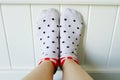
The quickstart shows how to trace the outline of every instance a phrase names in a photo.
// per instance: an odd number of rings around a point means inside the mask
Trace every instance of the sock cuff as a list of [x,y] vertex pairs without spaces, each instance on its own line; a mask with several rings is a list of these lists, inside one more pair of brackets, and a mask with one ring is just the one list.
[[58,65],[58,59],[54,58],[45,58],[41,59],[38,65],[40,65],[43,61],[47,60],[52,62],[52,63],[55,68],[55,72],[56,72]]
[[78,64],[79,64],[78,59],[71,56],[67,56],[69,57],[64,57],[60,58],[60,67],[62,67],[63,66],[66,59],[72,59],[74,61]]

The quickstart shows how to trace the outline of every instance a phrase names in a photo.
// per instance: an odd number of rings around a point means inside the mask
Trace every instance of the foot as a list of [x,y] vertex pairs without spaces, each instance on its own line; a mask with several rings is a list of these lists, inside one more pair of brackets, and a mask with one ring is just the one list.
[[53,65],[57,68],[58,64],[58,54],[59,48],[58,41],[59,27],[58,29],[59,20],[59,16],[58,12],[54,9],[51,9],[47,10],[43,10],[40,14],[40,16],[37,23],[37,30],[40,43],[40,47],[42,55],[41,53],[41,56],[40,63],[44,61],[44,60],[48,60],[52,61]]
[[60,37],[61,35],[60,42],[60,63],[61,67],[63,65],[65,60],[68,59],[73,59],[74,61],[78,63],[77,52],[77,48],[79,45],[80,38],[81,34],[82,26],[82,20],[80,14],[76,11],[71,9],[67,9],[62,13],[60,23],[61,26],[60,29]]

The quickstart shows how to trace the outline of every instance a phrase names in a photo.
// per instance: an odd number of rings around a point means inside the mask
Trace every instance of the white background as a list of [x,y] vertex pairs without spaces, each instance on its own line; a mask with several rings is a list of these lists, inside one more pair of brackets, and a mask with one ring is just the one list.
[[[91,73],[95,77],[102,74],[98,74],[101,73],[120,73],[120,36],[119,38],[120,32],[120,0],[105,0],[107,1],[101,0],[50,0],[40,0],[42,1],[34,0],[36,1],[28,0],[0,0],[0,52],[0,79],[3,80],[20,80],[24,75],[30,71],[36,66],[39,61],[40,52],[39,45],[39,41],[38,41],[35,29],[35,24],[37,17],[41,11],[41,10],[50,8],[54,8],[58,10],[61,13],[66,8],[70,8],[75,9],[81,13],[83,17],[84,22],[84,26],[82,36],[81,43],[80,41],[79,59],[82,66],[85,70]],[[6,76],[10,76],[7,79]]]

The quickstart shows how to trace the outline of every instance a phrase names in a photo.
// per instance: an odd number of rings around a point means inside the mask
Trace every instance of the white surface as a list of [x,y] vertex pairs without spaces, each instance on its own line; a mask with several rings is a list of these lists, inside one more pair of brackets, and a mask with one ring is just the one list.
[[91,6],[90,9],[89,18],[87,32],[86,42],[86,46],[85,51],[86,51],[85,56],[86,54],[86,60],[85,58],[86,63],[85,63],[86,65],[91,67],[91,66],[96,68],[103,67],[103,69],[106,65],[106,63],[109,52],[111,41],[112,35],[114,28],[114,23],[116,15],[117,7],[113,6]]
[[3,16],[4,20],[5,27],[7,38],[8,44],[10,55],[12,68],[24,68],[22,69],[30,68],[34,67],[34,58],[33,51],[32,34],[31,28],[30,15],[30,10],[29,5],[2,5]]
[[[51,8],[55,8],[60,12],[66,8],[72,8],[77,10],[80,11],[83,16],[83,19],[85,24],[83,32],[84,35],[82,36],[83,38],[80,48],[80,53],[81,53],[79,57],[81,63],[87,71],[94,71],[97,75],[97,71],[101,71],[101,73],[105,71],[107,67],[107,72],[115,72],[120,73],[120,62],[119,64],[120,58],[120,36],[119,38],[120,30],[120,6],[115,6],[109,5],[109,6],[98,5],[70,5],[52,5],[53,1],[51,1],[51,5],[38,5],[34,4],[30,5],[29,4],[25,5],[17,4],[16,5],[10,4],[12,5],[2,4],[1,7],[0,14],[1,14],[2,11],[3,18],[2,20],[1,15],[0,16],[0,79],[3,80],[8,80],[9,77],[12,80],[18,80],[16,77],[20,78],[24,76],[28,71],[26,71],[29,67],[31,70],[34,66],[34,64],[38,65],[37,64],[39,61],[40,51],[36,35],[34,29],[35,24],[37,16],[41,10]],[[12,69],[10,69],[10,63],[11,61],[11,65]],[[8,55],[8,54],[10,54],[10,61]],[[16,70],[21,70],[19,71],[21,72],[18,71],[18,75]],[[74,4],[78,2],[73,2]],[[32,36],[32,32],[33,30],[33,34]],[[8,44],[8,48],[7,50],[7,46]],[[8,78],[5,76],[9,76]],[[101,76],[104,77],[105,75]],[[79,1],[78,4],[80,4]],[[72,2],[67,2],[70,3]],[[118,7],[119,7],[119,11],[118,8]],[[4,31],[5,28],[5,33]]]
[[2,18],[1,7],[0,9],[0,69],[9,69],[10,67],[10,63],[8,53],[7,45],[6,41],[5,34],[3,26]]
[[[62,6],[56,5],[1,5],[5,27],[5,31],[7,39],[8,47],[10,55],[10,59],[12,66],[13,70],[15,68],[20,69],[33,68],[35,63],[37,65],[39,61],[40,54],[39,43],[35,30],[35,25],[37,17],[41,11],[41,10],[51,8],[55,8],[59,11],[61,12],[66,8],[72,8],[78,10],[82,14],[84,22],[84,28],[82,40],[83,43],[81,43],[80,52],[81,53],[79,57],[80,60],[82,65],[84,65],[88,68],[104,69],[107,65],[108,60],[112,60],[112,62],[119,60],[119,58],[114,58],[113,56],[109,56],[109,54],[116,56],[119,56],[119,51],[118,49],[116,53],[113,49],[114,48],[110,46],[114,45],[115,47],[119,42],[118,37],[119,39],[119,35],[116,30],[120,30],[116,28],[114,32],[115,24],[116,23],[117,25],[115,26],[120,26],[118,25],[119,21],[119,16],[117,20],[116,18],[117,12],[117,6],[98,6],[78,5],[60,5]],[[4,31],[4,30],[0,29],[3,31],[2,36],[3,36],[3,40],[5,43],[4,36],[5,38]],[[8,59],[7,56],[8,53],[6,53],[5,58],[7,58],[6,61]],[[116,33],[115,37],[113,36],[113,32]],[[4,47],[5,51],[7,51],[7,49],[8,48]],[[32,36],[32,31],[30,30],[33,30],[33,34]],[[112,53],[109,53],[111,49]],[[114,43],[112,44],[112,39]],[[3,46],[7,44],[2,44]],[[114,41],[114,37],[116,41]],[[34,55],[34,51],[35,49],[35,53]],[[7,63],[8,65],[11,63]],[[35,58],[35,62],[34,59],[34,57]],[[33,41],[32,39],[33,36]],[[34,42],[34,46],[33,44]]]
[[9,3],[13,4],[11,3],[17,4],[15,3],[20,4],[20,3],[23,4],[27,4],[25,3],[29,4],[27,3],[41,4],[100,4],[105,5],[103,4],[110,5],[120,5],[120,0],[0,0],[0,3],[2,3],[6,4],[4,3],[11,4]]
[[116,68],[120,68],[120,36],[119,38],[120,34],[120,6],[118,9],[118,14],[117,12],[118,15],[116,17],[116,23],[113,35],[113,40],[111,46],[111,50],[109,60],[108,67],[109,65],[112,69],[112,67]]

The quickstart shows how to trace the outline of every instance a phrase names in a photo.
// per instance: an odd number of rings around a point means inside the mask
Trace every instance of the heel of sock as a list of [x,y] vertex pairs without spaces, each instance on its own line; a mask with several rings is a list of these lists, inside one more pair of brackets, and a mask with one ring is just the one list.
[[66,59],[71,59],[77,63],[78,65],[79,63],[78,59],[70,56],[67,57],[64,57],[60,58],[60,66],[62,69],[62,65],[63,66]]
[[46,60],[51,61],[55,69],[55,72],[53,73],[55,73],[58,67],[58,59],[54,58],[45,58],[41,59],[38,65],[39,65],[44,61]]

